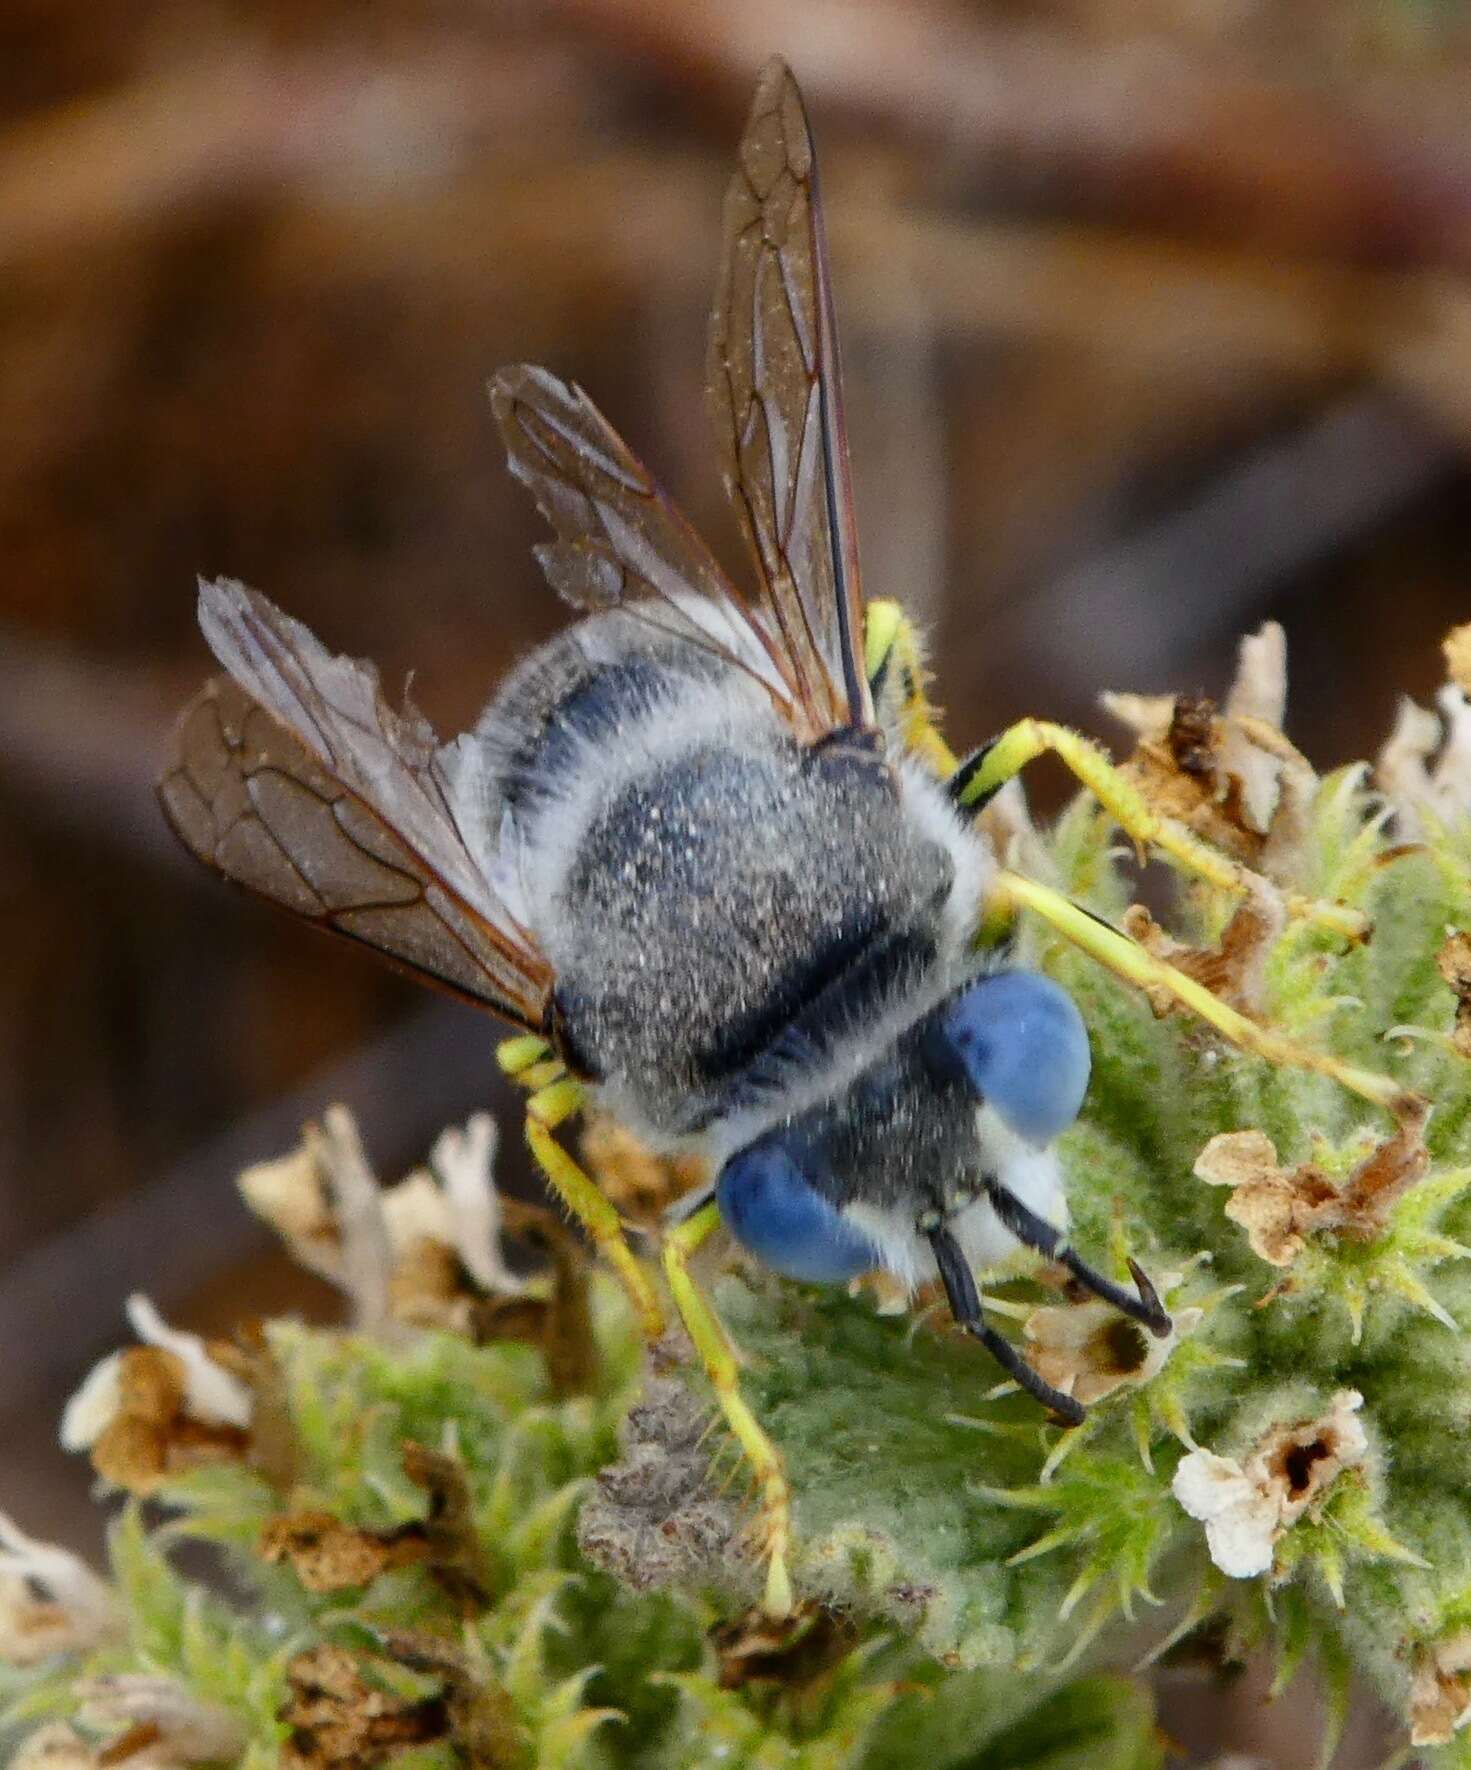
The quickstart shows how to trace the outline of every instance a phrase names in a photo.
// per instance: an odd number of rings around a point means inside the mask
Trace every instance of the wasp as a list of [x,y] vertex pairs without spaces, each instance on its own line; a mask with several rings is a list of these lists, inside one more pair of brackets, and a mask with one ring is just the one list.
[[[691,1254],[722,1223],[756,1259],[795,1279],[828,1284],[883,1268],[911,1286],[938,1277],[956,1320],[1062,1423],[1083,1418],[1078,1402],[1045,1383],[987,1318],[976,1276],[1021,1246],[1060,1262],[1086,1287],[1158,1335],[1170,1318],[1137,1264],[1130,1289],[1097,1272],[1072,1246],[1056,1139],[1078,1114],[1089,1077],[1089,1039],[1064,990],[977,942],[983,918],[1029,910],[1128,980],[1167,991],[1249,1051],[1326,1070],[1380,1105],[1393,1106],[1394,1084],[1290,1043],[1246,1018],[1050,888],[1003,866],[976,821],[987,801],[1037,755],[1058,755],[1133,837],[1226,891],[1274,889],[1146,804],[1099,748],[1062,726],[1026,719],[962,762],[943,743],[926,697],[917,637],[895,603],[864,601],[817,162],[801,92],[778,60],[762,73],[725,204],[723,261],[710,325],[707,381],[724,480],[751,553],[751,586],[739,588],[584,393],[535,366],[500,370],[489,391],[510,460],[555,533],[537,552],[548,580],[581,617],[512,672],[470,731],[443,745],[416,710],[389,708],[372,665],[331,654],[306,628],[237,582],[202,585],[200,624],[224,670],[186,710],[160,791],[165,812],[187,847],[222,875],[523,1029],[501,1047],[502,1064],[529,1085],[528,1141],[550,1185],[619,1273],[652,1340],[672,1299],[760,1485],[768,1611],[790,1609],[790,1500],[779,1455],[741,1395],[733,1347],[688,1269]],[[610,1205],[553,1133],[589,1099],[660,1151],[700,1153],[714,1178],[709,1194],[666,1230],[661,1292]],[[1355,936],[1355,911],[1291,898],[1286,907]]]

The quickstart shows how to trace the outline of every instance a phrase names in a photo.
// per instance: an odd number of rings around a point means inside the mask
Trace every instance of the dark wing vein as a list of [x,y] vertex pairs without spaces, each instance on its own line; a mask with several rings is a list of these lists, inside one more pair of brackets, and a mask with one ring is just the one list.
[[573,606],[584,611],[619,607],[756,678],[786,714],[796,691],[783,668],[782,646],[752,615],[693,529],[585,394],[536,366],[518,365],[500,370],[491,382],[492,407],[506,443],[511,470],[530,490],[558,538],[535,550],[550,584]]
[[172,760],[159,785],[165,812],[186,846],[218,872],[325,929],[363,943],[427,980],[527,1027],[541,1028],[551,988],[551,970],[525,926],[511,914],[468,840],[456,804],[452,763],[418,714],[397,715],[383,702],[372,667],[328,654],[307,630],[237,584],[202,586],[200,618],[211,643],[233,674],[211,681],[180,718]]
[[799,90],[786,64],[776,60],[763,71],[726,201],[724,258],[710,327],[709,387],[726,482],[764,585],[758,610],[780,634],[805,710],[817,732],[872,723],[871,698],[860,664],[863,602],[842,400],[840,366],[815,154]]

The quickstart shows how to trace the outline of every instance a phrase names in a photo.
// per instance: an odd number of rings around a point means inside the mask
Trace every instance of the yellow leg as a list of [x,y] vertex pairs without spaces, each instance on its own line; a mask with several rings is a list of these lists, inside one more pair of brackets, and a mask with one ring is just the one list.
[[[1293,1042],[1240,1015],[1199,984],[1051,890],[1008,871],[1002,874],[986,907],[987,921],[1004,921],[1020,907],[1032,908],[1074,944],[1130,983],[1166,989],[1179,1002],[1240,1047],[1271,1061],[1321,1071],[1404,1122],[1418,1115],[1422,1102],[1394,1081]],[[1029,762],[1049,751],[1057,755],[1135,840],[1152,842],[1189,870],[1233,893],[1257,889],[1258,877],[1201,840],[1182,825],[1158,815],[1097,745],[1063,727],[1026,719],[1008,730],[986,751],[958,799],[963,806],[984,799]],[[948,780],[959,764],[937,729],[925,692],[922,660],[913,627],[897,603],[876,601],[868,609],[865,664],[871,682],[897,694],[906,740]],[[1289,914],[1305,915],[1354,939],[1368,935],[1368,921],[1350,908],[1289,895],[1285,900]]]
[[915,630],[898,604],[890,601],[877,601],[868,606],[865,629],[865,670],[876,696],[892,694],[896,697],[904,740],[909,749],[923,758],[941,779],[948,779],[957,767],[957,760],[939,731],[934,710],[926,694],[926,673]]
[[529,1069],[554,1059],[553,1046],[538,1034],[523,1034],[504,1039],[498,1044],[496,1053],[499,1066],[507,1076],[519,1080]]
[[1010,871],[999,873],[994,889],[1011,907],[1031,909],[1071,942],[1125,980],[1148,989],[1160,988],[1243,1050],[1273,1062],[1320,1072],[1404,1122],[1416,1119],[1424,1108],[1422,1100],[1390,1077],[1344,1062],[1329,1053],[1303,1046],[1241,1015],[1196,981],[1145,951],[1129,938],[1076,905],[1063,894]]
[[566,1068],[550,1043],[538,1035],[526,1034],[500,1041],[496,1053],[499,1066],[508,1077],[533,1094],[543,1091],[552,1083],[568,1078]]
[[1290,916],[1307,919],[1352,940],[1366,939],[1371,929],[1368,917],[1346,905],[1312,899],[1297,893],[1279,893],[1267,881],[1200,838],[1182,824],[1157,812],[1096,743],[1065,727],[1034,719],[1025,719],[1012,726],[988,747],[957,798],[961,807],[983,803],[1001,785],[1042,754],[1053,753],[1102,804],[1124,832],[1140,844],[1151,844],[1187,871],[1221,889],[1241,896],[1263,891],[1283,902]]
[[719,1208],[712,1202],[669,1232],[664,1243],[664,1267],[672,1298],[705,1369],[724,1417],[754,1471],[760,1490],[761,1519],[767,1567],[763,1606],[768,1615],[780,1619],[790,1614],[794,1603],[787,1563],[791,1540],[790,1493],[779,1454],[740,1392],[737,1358],[725,1329],[689,1274],[688,1261],[695,1251],[720,1224]]
[[532,1155],[556,1194],[615,1271],[633,1303],[646,1338],[656,1342],[665,1332],[665,1315],[650,1275],[629,1246],[620,1216],[591,1179],[552,1135],[553,1128],[576,1111],[581,1102],[581,1085],[573,1078],[565,1076],[540,1088],[528,1101],[526,1135]]
[[[1238,896],[1270,887],[1250,870],[1194,835],[1186,826],[1155,811],[1097,744],[1060,725],[1028,718],[1009,728],[986,750],[958,796],[961,807],[985,802],[1001,785],[1043,754],[1053,753],[1111,814],[1122,830],[1137,842],[1152,844],[1186,870]],[[897,603],[879,602],[870,605],[865,638],[865,663],[870,682],[894,683],[905,741],[947,779],[957,771],[957,760],[938,730],[925,692],[923,664],[913,627]],[[1367,918],[1350,907],[1287,893],[1283,900],[1290,916],[1303,917],[1355,941],[1366,938],[1371,929]]]

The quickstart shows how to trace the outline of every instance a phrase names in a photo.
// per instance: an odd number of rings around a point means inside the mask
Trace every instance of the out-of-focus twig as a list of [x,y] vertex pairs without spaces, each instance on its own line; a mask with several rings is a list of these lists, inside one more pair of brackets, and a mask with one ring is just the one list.
[[[656,278],[684,299],[704,300],[715,250],[720,169],[685,154],[569,154],[565,137],[584,91],[559,55],[424,54],[390,72],[323,50],[294,58],[247,56],[170,76],[13,130],[0,143],[0,270],[61,245],[101,245],[191,202],[283,189],[310,193],[310,221],[292,244],[326,263],[349,249],[361,263],[391,253],[477,258],[487,279],[534,277],[538,263],[555,264],[558,285],[603,290],[610,275],[647,293]],[[1444,403],[1462,425],[1468,405],[1456,367],[1471,351],[1455,291],[1415,276],[1057,223],[1003,224],[921,213],[845,184],[842,155],[830,156],[830,224],[841,261],[844,321],[910,332],[915,316],[903,280],[881,270],[897,257],[923,274],[926,324],[939,333],[987,330],[1177,359],[1205,352],[1265,361],[1295,375],[1352,372],[1386,355],[1418,392]],[[949,129],[946,92],[970,90],[945,55],[912,65],[940,45],[938,14],[867,6],[865,31],[818,30],[825,8],[799,13],[812,94],[861,108],[889,108],[910,128]],[[758,51],[795,34],[764,18],[764,1],[718,14],[699,3],[657,16],[734,80]],[[451,196],[431,179],[408,177],[469,148],[490,126],[514,150],[474,170],[459,166]],[[1465,244],[1471,252],[1471,129],[1439,163],[1448,242],[1455,244],[1456,167],[1465,157]],[[946,52],[990,68],[991,46],[963,31]],[[380,181],[371,209],[331,193],[369,176]],[[1074,47],[1075,78],[1107,82],[1107,65]],[[536,155],[514,151],[555,113],[560,127]],[[626,33],[642,18],[645,0],[608,13]],[[559,0],[563,7],[601,18],[605,0]],[[1008,92],[1004,54],[982,83]],[[463,227],[440,226],[449,208],[464,212]],[[1052,101],[1033,93],[1026,114],[1041,114]],[[892,89],[882,47],[895,38]],[[966,102],[982,117],[983,93],[971,92]],[[1188,108],[1171,125],[1194,130]],[[1414,155],[1395,161],[1406,178]]]
[[1053,28],[988,22],[932,0],[820,0],[796,9],[783,0],[681,0],[556,0],[549,10],[672,66],[678,80],[717,84],[740,105],[756,68],[775,51],[793,62],[811,104],[848,109],[958,152],[981,169],[1055,178],[1084,213],[1166,222],[1179,229],[1309,250],[1459,265],[1471,263],[1471,133],[1464,104],[1465,67],[1449,66],[1438,86],[1425,72],[1382,74],[1351,89],[1269,77],[1230,57],[1211,61],[1155,35],[1109,42]]
[[242,196],[291,185],[335,186],[420,180],[445,171],[470,144],[491,135],[513,145],[553,113],[568,130],[586,95],[567,57],[544,45],[523,55],[456,39],[378,64],[349,46],[285,55],[243,46],[99,98],[77,101],[8,132],[0,144],[0,268],[51,249],[107,241],[201,199]]
[[1359,540],[1455,469],[1457,455],[1446,441],[1378,394],[1343,399],[1290,436],[1251,453],[1218,477],[1202,495],[1150,528],[1089,559],[1014,606],[1009,643],[1040,656],[1060,692],[1091,693],[1099,682],[1131,673],[1131,680],[1160,681],[1249,622],[1262,598],[1319,560]]
[[53,826],[109,842],[122,853],[169,866],[185,858],[160,815],[153,787],[167,734],[187,691],[185,684],[68,654],[12,629],[0,629],[0,785],[36,809]]
[[[990,222],[924,212],[854,191],[839,158],[828,176],[828,222],[839,273],[842,329],[911,333],[918,322],[941,337],[986,335],[1072,344],[1160,363],[1251,362],[1298,380],[1372,374],[1411,349],[1433,359],[1444,341],[1471,364],[1471,328],[1456,312],[1444,279],[1410,271],[1376,270],[1062,223]],[[376,203],[370,216],[354,205],[316,204],[288,244],[304,279],[346,256],[365,267],[409,257],[424,277],[464,275],[466,254],[475,254],[488,284],[501,277],[519,287],[538,265],[556,268],[560,292],[626,290],[699,304],[707,297],[717,243],[719,170],[684,156],[628,152],[590,160],[562,159],[469,175],[439,209],[425,194]],[[910,285],[887,268],[896,259],[922,280],[923,306],[918,315]],[[487,218],[493,218],[494,254],[485,249]]]

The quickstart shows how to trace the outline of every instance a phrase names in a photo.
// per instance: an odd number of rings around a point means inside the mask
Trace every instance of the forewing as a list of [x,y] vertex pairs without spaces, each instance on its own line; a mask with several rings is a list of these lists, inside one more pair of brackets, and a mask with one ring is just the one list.
[[201,625],[230,675],[212,680],[183,713],[159,791],[168,819],[188,848],[219,873],[322,927],[369,946],[428,981],[532,1029],[541,1029],[552,982],[550,970],[527,930],[513,917],[467,839],[457,800],[459,746],[437,747],[428,725],[416,715],[397,715],[384,703],[373,667],[327,653],[308,630],[236,583],[201,586]]
[[499,370],[490,383],[493,410],[505,440],[511,470],[530,490],[558,538],[535,549],[550,584],[574,607],[588,611],[619,607],[755,676],[790,717],[796,688],[783,669],[782,650],[726,578],[697,534],[583,391],[532,365],[518,365]]
[[726,482],[764,583],[767,622],[777,630],[804,703],[820,730],[872,724],[872,704],[861,664],[863,606],[830,282],[815,155],[801,94],[788,67],[776,59],[762,73],[726,200],[722,268],[709,330],[709,389]]

